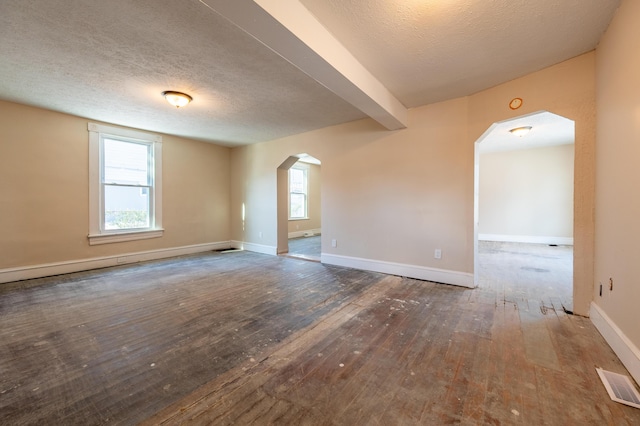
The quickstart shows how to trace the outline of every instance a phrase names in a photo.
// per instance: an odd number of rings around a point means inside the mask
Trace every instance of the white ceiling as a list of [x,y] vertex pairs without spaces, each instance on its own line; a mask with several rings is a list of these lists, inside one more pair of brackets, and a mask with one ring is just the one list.
[[[530,149],[558,145],[573,144],[575,139],[575,125],[574,121],[546,111],[542,111],[493,124],[480,139],[479,149],[481,153]],[[509,131],[517,127],[531,126],[530,132],[523,136],[516,136]]]
[[[594,49],[612,17],[620,0],[287,0],[180,0],[1,0],[0,5],[0,99],[27,104],[111,123],[234,146],[272,139],[370,116],[387,128],[401,128],[406,122],[406,108],[466,95],[482,90]],[[180,111],[169,106],[159,94],[165,90],[185,91],[195,100]]]

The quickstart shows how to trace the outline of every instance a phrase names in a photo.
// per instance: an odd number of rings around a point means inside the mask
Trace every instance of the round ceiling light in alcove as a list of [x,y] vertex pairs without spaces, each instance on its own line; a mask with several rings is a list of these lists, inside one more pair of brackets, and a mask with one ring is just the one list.
[[514,128],[509,130],[509,132],[516,136],[521,137],[525,136],[527,134],[531,131],[532,127],[530,126],[522,126],[520,127]]
[[181,92],[173,91],[163,91],[162,94],[169,103],[177,108],[183,107],[192,101],[194,99],[189,95]]

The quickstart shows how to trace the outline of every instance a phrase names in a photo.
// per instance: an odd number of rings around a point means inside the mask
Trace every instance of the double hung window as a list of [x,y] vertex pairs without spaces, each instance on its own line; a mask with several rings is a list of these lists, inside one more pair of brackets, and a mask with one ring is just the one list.
[[161,137],[141,132],[89,123],[90,141],[90,225],[89,240],[91,245],[156,237],[162,236],[161,211]]
[[308,168],[298,164],[296,164],[289,169],[289,219],[307,219],[308,217],[307,209],[308,187]]

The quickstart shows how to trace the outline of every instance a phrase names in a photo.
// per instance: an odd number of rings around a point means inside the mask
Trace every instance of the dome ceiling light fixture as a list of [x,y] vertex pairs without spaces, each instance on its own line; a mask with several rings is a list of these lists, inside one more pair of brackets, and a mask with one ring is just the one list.
[[514,128],[509,130],[509,132],[516,136],[521,137],[525,136],[527,134],[531,131],[532,127],[530,126],[522,126],[520,127]]
[[181,92],[175,91],[163,91],[162,94],[169,103],[177,108],[185,106],[194,99],[189,95]]

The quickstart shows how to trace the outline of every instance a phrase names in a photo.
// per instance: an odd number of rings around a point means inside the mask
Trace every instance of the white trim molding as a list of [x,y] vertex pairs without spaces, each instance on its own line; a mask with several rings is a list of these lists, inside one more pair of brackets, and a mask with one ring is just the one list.
[[215,250],[227,249],[232,247],[230,241],[217,242],[139,252],[121,254],[110,256],[75,260],[14,268],[0,269],[0,283],[4,283],[23,280],[63,274],[145,261],[179,256]]
[[615,353],[637,383],[640,383],[640,351],[608,316],[595,302],[591,302],[590,313],[590,319],[600,333]]
[[277,248],[274,246],[263,245],[259,244],[240,241],[235,241],[231,241],[231,247],[237,249],[255,252],[264,254],[273,255],[277,255]]
[[89,245],[97,245],[118,242],[131,241],[143,239],[156,238],[163,236],[164,229],[153,229],[155,230],[132,232],[124,232],[109,234],[88,235],[89,241]]
[[448,284],[471,288],[474,288],[474,283],[473,274],[414,265],[352,257],[321,253],[321,262],[325,264],[332,265],[341,266],[364,270],[384,273],[440,283]]
[[478,234],[478,240],[485,241],[508,242],[528,243],[537,244],[573,245],[573,238],[571,237],[538,236],[507,235],[499,234]]
[[[89,134],[89,231],[88,240],[90,245],[104,244],[152,238],[158,238],[163,236],[162,215],[162,136],[156,134],[130,129],[104,125],[89,122],[87,127]],[[102,179],[103,160],[102,147],[105,139],[110,137],[120,140],[127,139],[144,144],[151,149],[150,157],[153,158],[153,168],[149,171],[153,176],[149,194],[150,200],[149,211],[151,223],[149,228],[143,229],[118,231],[114,230],[105,230],[103,225],[104,219],[104,191]]]
[[319,228],[317,229],[312,229],[308,230],[296,231],[288,233],[288,237],[289,239],[302,237],[309,236],[313,236],[320,235],[321,233],[321,229]]

